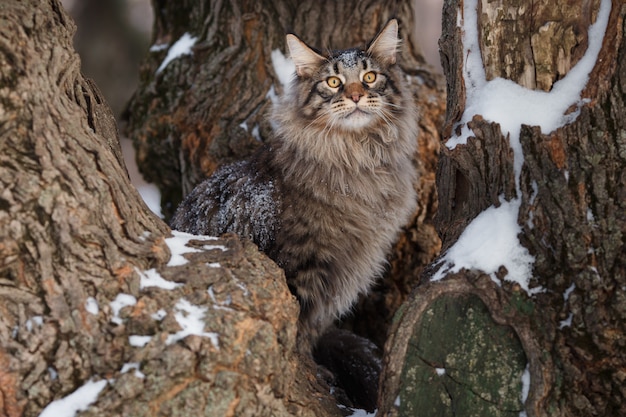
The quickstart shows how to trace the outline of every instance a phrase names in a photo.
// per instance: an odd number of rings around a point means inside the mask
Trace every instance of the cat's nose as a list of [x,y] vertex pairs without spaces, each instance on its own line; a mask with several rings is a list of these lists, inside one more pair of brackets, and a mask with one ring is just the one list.
[[348,84],[345,88],[345,95],[349,98],[350,98],[356,103],[358,103],[361,97],[363,97],[365,93],[365,91],[363,87],[360,83],[350,83],[352,84]]

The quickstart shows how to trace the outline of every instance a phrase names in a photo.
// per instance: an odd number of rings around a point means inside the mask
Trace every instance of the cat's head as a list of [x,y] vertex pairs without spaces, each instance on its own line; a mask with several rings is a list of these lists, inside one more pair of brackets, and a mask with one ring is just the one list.
[[334,52],[324,55],[310,47],[293,34],[287,35],[287,44],[296,68],[296,78],[291,85],[297,102],[292,104],[299,107],[298,113],[309,121],[309,126],[317,126],[324,129],[336,129],[356,131],[376,125],[393,124],[402,108],[402,94],[398,91],[399,85],[398,75],[394,70],[397,50],[400,42],[398,38],[398,22],[394,19],[389,21],[384,28],[365,49],[357,48]]

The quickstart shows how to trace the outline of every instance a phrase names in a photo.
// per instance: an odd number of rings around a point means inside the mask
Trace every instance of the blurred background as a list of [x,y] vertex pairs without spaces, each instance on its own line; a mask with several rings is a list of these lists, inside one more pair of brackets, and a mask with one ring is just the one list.
[[[77,24],[77,30],[74,40],[75,48],[81,57],[83,74],[95,81],[107,100],[118,120],[126,104],[136,89],[138,81],[139,65],[150,45],[153,16],[150,0],[61,0],[63,5]],[[441,18],[442,0],[414,0],[416,13],[413,34],[418,40],[427,61],[441,72],[437,41],[441,30]]]

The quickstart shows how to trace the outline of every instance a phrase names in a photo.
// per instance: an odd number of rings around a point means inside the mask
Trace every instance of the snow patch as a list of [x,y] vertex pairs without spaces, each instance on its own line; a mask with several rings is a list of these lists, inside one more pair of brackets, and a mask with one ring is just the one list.
[[260,128],[258,124],[255,124],[253,128],[251,133],[253,137],[256,141],[261,142],[262,142],[262,139],[260,133]]
[[[123,139],[121,142],[123,156],[126,164],[131,181],[139,193],[145,203],[151,211],[161,218],[164,218],[161,208],[161,196],[158,187],[154,184],[146,182],[138,169],[135,159],[135,150],[132,145],[132,141],[128,139]],[[145,230],[139,240],[145,241],[150,236],[150,232],[146,231]]]
[[272,103],[273,104],[277,104],[279,100],[278,95],[277,95],[273,84],[272,86],[271,84],[270,88],[266,94],[266,98],[269,98]]
[[375,410],[371,413],[368,413],[367,411],[360,409],[352,409],[353,413],[347,417],[375,417],[377,412],[377,410]]
[[123,374],[131,370],[132,370],[136,371],[134,373],[135,377],[142,379],[146,378],[145,377],[145,373],[144,375],[140,370],[140,365],[137,361],[132,363],[128,363],[124,364],[120,372],[122,374]]
[[575,283],[572,283],[565,291],[563,295],[564,299],[564,303],[568,301],[571,294],[575,289],[576,287]]
[[151,318],[157,321],[160,321],[164,319],[167,314],[167,312],[163,309],[159,309],[158,311],[151,315]]
[[94,315],[98,315],[99,313],[99,306],[96,299],[93,297],[88,297],[85,302],[85,310],[91,314]]
[[172,45],[168,51],[167,55],[155,73],[158,74],[169,65],[170,62],[184,55],[188,55],[192,54],[191,48],[196,42],[198,38],[197,37],[193,37],[188,33],[184,33],[181,37],[177,42]]
[[358,50],[354,49],[351,49],[344,51],[337,57],[346,68],[354,68],[360,64],[364,57],[362,52]]
[[32,332],[34,327],[35,326],[40,328],[43,324],[43,317],[38,315],[30,318],[25,322],[25,326],[28,331],[28,332]]
[[571,327],[573,317],[573,313],[570,313],[566,319],[559,322],[559,329],[561,330],[565,328],[566,327]]
[[163,219],[164,217],[161,210],[161,198],[160,191],[155,184],[149,183],[142,181],[141,183],[136,185],[136,188],[143,200],[151,211],[156,214],[159,218]]
[[143,347],[149,343],[152,338],[152,336],[135,335],[130,335],[129,338],[129,344],[134,347]]
[[152,52],[158,52],[163,50],[168,49],[169,45],[168,43],[164,43],[160,44],[155,44],[150,47],[149,51]]
[[182,284],[166,280],[160,275],[156,269],[141,271],[136,267],[136,271],[140,277],[140,288],[143,289],[149,287],[158,287],[167,290],[171,290],[180,286],[182,286]]
[[213,289],[213,285],[212,285],[208,288],[207,292],[209,295],[213,303],[214,303],[213,308],[216,309],[224,310],[229,311],[235,311],[231,308],[227,306],[230,306],[232,302],[232,298],[230,294],[227,295],[226,300],[222,301],[221,302],[217,300]]
[[184,338],[189,335],[195,335],[209,338],[216,349],[219,349],[218,334],[213,332],[205,332],[204,329],[205,324],[203,319],[207,311],[207,307],[202,307],[196,306],[184,299],[180,299],[175,307],[175,318],[182,330],[167,337],[166,344],[171,344],[183,339]]
[[279,49],[276,49],[271,52],[271,57],[273,69],[286,92],[291,82],[294,77],[295,73],[295,65],[293,61],[289,58],[285,57]]
[[518,283],[520,287],[529,292],[529,280],[531,275],[534,258],[519,242],[517,237],[521,232],[521,227],[517,222],[520,200],[514,200],[509,202],[503,201],[499,207],[492,206],[481,213],[467,226],[457,241],[446,253],[442,258],[445,263],[433,277],[432,281],[437,281],[443,278],[446,273],[456,273],[463,269],[479,269],[492,276],[492,279],[497,280],[495,274],[504,265],[508,272],[504,280]]
[[522,403],[525,403],[528,397],[530,389],[531,377],[529,366],[529,364],[527,364],[525,369],[522,374],[521,378],[522,386],[521,396],[520,398]]
[[[164,239],[171,253],[171,257],[167,265],[168,266],[178,266],[186,264],[189,261],[182,255],[186,253],[192,253],[203,252],[199,249],[186,246],[192,240],[217,240],[217,238],[215,237],[195,235],[183,232],[172,230],[172,237]],[[228,249],[222,245],[204,245],[202,249],[205,250],[209,250],[218,249],[226,252]]]
[[113,312],[113,316],[110,321],[116,324],[122,324],[123,320],[118,316],[122,308],[135,305],[137,303],[137,299],[134,296],[127,294],[122,293],[117,295],[117,297],[112,301],[109,304]]
[[39,417],[74,417],[78,412],[87,410],[89,406],[96,401],[101,391],[104,389],[108,382],[107,380],[101,380],[96,382],[90,380],[71,394],[61,399],[52,402],[44,408]]

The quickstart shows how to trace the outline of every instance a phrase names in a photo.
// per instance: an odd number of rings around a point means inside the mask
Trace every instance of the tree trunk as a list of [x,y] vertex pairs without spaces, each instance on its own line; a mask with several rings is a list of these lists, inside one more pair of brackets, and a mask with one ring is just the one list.
[[[184,195],[222,163],[247,157],[272,133],[267,117],[273,95],[282,93],[283,87],[273,65],[272,54],[276,49],[285,53],[285,32],[293,31],[309,44],[324,48],[340,49],[365,44],[393,17],[399,18],[404,42],[401,65],[409,80],[420,112],[419,150],[417,154],[420,176],[418,185],[419,206],[414,217],[391,255],[389,272],[374,292],[360,301],[357,312],[345,325],[370,338],[382,347],[394,312],[415,284],[422,270],[439,251],[440,241],[432,223],[436,208],[435,173],[440,141],[439,127],[443,124],[443,83],[441,77],[425,64],[417,44],[410,36],[413,19],[412,3],[408,0],[388,1],[301,2],[285,0],[273,1],[194,1],[183,4],[161,0],[155,2],[154,46],[143,65],[140,87],[127,109],[127,135],[134,140],[139,167],[146,179],[157,184],[162,193],[163,212],[169,217]],[[158,71],[170,48],[186,33],[197,39],[190,53],[170,62],[166,68]]]
[[298,308],[285,283],[282,271],[253,246],[230,235],[219,239],[172,236],[166,224],[149,211],[129,181],[121,156],[115,123],[111,111],[94,85],[80,74],[80,62],[70,43],[75,27],[57,0],[6,1],[0,5],[0,416],[38,416],[45,406],[47,415],[73,415],[78,409],[59,411],[63,404],[50,402],[72,395],[70,402],[85,400],[84,389],[99,389],[91,407],[79,415],[120,416],[224,415],[329,416],[340,415],[326,388],[316,385],[313,365],[294,354]]
[[[524,100],[521,95],[537,89],[560,95],[558,82],[568,77],[591,48],[590,24],[598,21],[610,2],[578,2],[478,1],[476,22],[471,20],[471,1],[446,2],[441,46],[443,66],[448,80],[448,105],[444,131],[447,142],[442,151],[437,174],[439,209],[436,221],[444,252],[423,277],[435,279],[416,289],[396,321],[386,348],[386,362],[382,383],[380,416],[409,415],[470,416],[533,416],[626,416],[626,239],[626,45],[624,41],[626,5],[613,0],[598,57],[592,65],[588,81],[578,86],[581,98],[562,115],[565,122],[553,129],[543,129],[529,121],[510,127],[518,115],[492,115],[473,111],[476,74],[476,55],[484,70],[485,80],[493,85],[512,86],[496,77],[511,80],[523,88],[511,88],[510,101]],[[517,204],[518,241],[534,259],[529,281],[510,282],[513,268],[505,265],[488,272],[479,267],[453,268],[449,263],[455,247],[477,217]],[[451,141],[469,127],[468,141],[451,147]],[[476,31],[479,50],[466,46],[467,38]],[[492,90],[482,101],[487,101],[502,91]],[[499,238],[497,232],[485,240]]]

